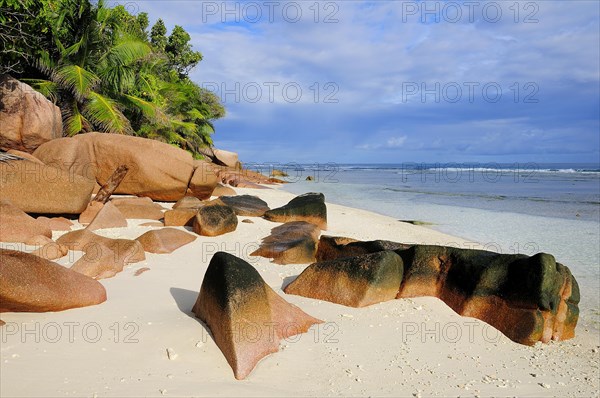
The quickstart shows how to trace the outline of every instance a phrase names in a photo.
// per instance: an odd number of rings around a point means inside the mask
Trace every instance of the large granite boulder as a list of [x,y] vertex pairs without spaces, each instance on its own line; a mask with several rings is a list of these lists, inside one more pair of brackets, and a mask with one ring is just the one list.
[[57,239],[57,243],[65,246],[72,250],[84,251],[84,255],[71,266],[72,270],[96,279],[110,278],[122,271],[125,265],[145,260],[145,253],[142,245],[138,240],[120,239],[113,239],[100,236],[87,229],[82,229],[69,232]]
[[106,300],[106,291],[100,283],[86,276],[34,255],[16,251],[0,249],[0,312],[36,312],[57,311],[99,304]]
[[195,218],[197,214],[197,209],[189,208],[176,208],[178,209],[169,210],[164,213],[164,226],[193,226]]
[[104,206],[103,202],[91,201],[86,207],[84,211],[80,214],[78,220],[80,224],[84,225],[88,225],[95,218],[98,213]]
[[36,218],[37,221],[42,223],[53,231],[70,231],[73,225],[72,221],[64,217],[53,217],[49,218],[44,216],[41,216]]
[[224,203],[232,208],[238,216],[245,216],[262,217],[266,212],[270,210],[268,204],[257,196],[247,195],[238,195],[236,196],[221,196],[219,199]]
[[224,185],[220,183],[218,183],[213,191],[212,196],[218,197],[225,196],[234,196],[238,193],[232,188]]
[[149,231],[135,239],[141,243],[145,252],[161,254],[166,253],[170,253],[182,246],[183,246],[196,240],[196,236],[186,232],[173,228],[161,228],[163,229]]
[[149,197],[129,198],[114,198],[110,201],[116,206],[126,219],[141,219],[160,220],[164,216],[163,212],[164,208],[159,204],[153,202]]
[[87,230],[94,231],[94,230],[110,228],[122,228],[128,226],[127,220],[116,206],[110,202],[108,202],[102,206],[102,207],[87,227]]
[[315,263],[306,268],[292,283],[285,287],[285,293],[318,299],[353,307],[363,307],[396,298],[403,275],[403,265],[402,258],[393,251],[383,251],[368,254]]
[[62,136],[62,118],[60,109],[41,94],[29,86],[7,75],[2,75],[0,79],[0,150],[14,149],[30,153],[44,143]]
[[323,230],[327,229],[327,211],[324,199],[324,195],[320,193],[308,193],[296,197],[284,206],[267,211],[264,215],[265,219],[276,222],[305,221],[313,223]]
[[408,249],[410,245],[384,240],[366,241],[361,241],[354,239],[345,237],[325,236],[320,236],[316,258],[317,261],[324,261],[338,259],[336,258],[350,257],[388,250]]
[[228,184],[232,186],[237,186],[242,187],[246,186],[256,188],[266,188],[258,184],[272,185],[286,182],[275,178],[268,177],[252,170],[219,166],[215,165],[214,167],[217,173],[218,179],[224,184]]
[[15,149],[11,149],[6,151],[7,154],[13,155],[23,159],[28,160],[42,165],[45,164],[30,153],[21,151]]
[[28,160],[15,160],[17,161],[0,162],[0,200],[8,200],[26,212],[30,213],[51,214],[78,214],[84,211],[90,199],[94,185],[94,181],[81,176],[72,174],[64,170]]
[[185,196],[177,201],[173,206],[172,209],[192,209],[196,210],[202,206],[203,206],[203,202],[201,200],[194,196]]
[[236,169],[242,168],[239,161],[239,157],[237,153],[213,148],[214,158],[215,162],[218,164]]
[[[399,246],[393,251],[403,259],[403,277],[396,298],[428,296],[438,297],[459,314],[480,319],[495,327],[515,342],[532,346],[538,341],[560,340],[572,338],[578,318],[579,287],[569,268],[557,262],[552,255],[541,253],[533,256],[501,254],[480,250],[461,249],[441,246],[416,245],[407,247],[399,243],[384,241],[360,242],[345,238],[328,237],[321,240],[320,246],[325,242],[320,257],[337,260],[323,261],[308,268],[310,276],[313,272],[310,268],[321,269],[319,264],[329,264],[333,261],[346,261],[358,252],[383,253],[378,249],[387,250]],[[297,294],[310,296],[312,291],[307,278],[299,279],[289,289]],[[331,296],[333,302],[344,303],[342,294]],[[331,278],[330,285],[332,289],[336,282]]]
[[218,199],[208,202],[198,210],[193,222],[193,229],[197,234],[205,236],[216,236],[235,231],[238,224],[238,220],[234,211],[232,208],[226,205]]
[[45,244],[32,252],[30,253],[32,254],[45,259],[50,260],[55,260],[63,257],[67,255],[69,251],[68,247],[59,244],[53,241],[52,241]]
[[314,324],[323,322],[308,315],[297,307],[285,301],[268,286],[255,268],[241,259],[223,252],[218,252],[212,258],[203,280],[199,295],[192,310],[209,328],[216,343],[232,368],[236,379],[245,379],[262,358],[279,350],[280,340],[305,332]]
[[193,196],[203,200],[210,198],[218,182],[218,178],[215,171],[210,163],[196,160],[194,163],[195,169],[192,177],[189,183],[189,189]]
[[271,235],[263,239],[259,249],[250,254],[252,256],[260,256],[268,258],[272,258],[274,263],[279,264],[305,264],[314,262],[317,249],[317,240],[321,230],[314,224],[303,221],[294,221],[276,227],[271,230]]
[[541,252],[533,256],[501,254],[486,251],[462,249],[438,246],[417,245],[397,252],[404,259],[405,267],[404,279],[399,291],[398,297],[434,296],[439,298],[459,314],[480,319],[495,327],[512,340],[522,344],[533,345],[538,341],[547,342],[552,339],[557,340],[572,338],[578,318],[579,287],[568,267],[556,262],[553,256]]
[[46,224],[33,218],[11,203],[0,200],[0,242],[26,242],[35,236],[42,235],[49,238],[52,238],[52,231]]
[[62,138],[44,143],[33,154],[46,164],[93,179],[100,185],[104,185],[113,172],[121,165],[128,165],[129,171],[114,193],[129,194],[148,197],[160,201],[176,201],[185,195],[194,170],[194,164],[191,154],[183,150],[159,141],[132,136],[98,133],[87,133],[68,138]]

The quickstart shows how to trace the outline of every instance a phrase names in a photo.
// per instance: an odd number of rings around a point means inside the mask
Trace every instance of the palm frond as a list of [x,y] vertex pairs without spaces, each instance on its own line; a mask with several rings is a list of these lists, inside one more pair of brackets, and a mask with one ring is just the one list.
[[123,36],[115,46],[113,46],[102,56],[101,61],[106,60],[109,65],[128,65],[146,56],[151,52],[151,48],[144,42],[130,36]]
[[57,83],[48,80],[40,79],[21,79],[21,81],[29,85],[35,90],[39,92],[44,96],[54,103],[56,103],[58,96],[58,90],[59,88]]
[[93,73],[77,65],[67,65],[60,68],[53,73],[52,80],[64,86],[79,100],[83,100],[99,81],[99,78]]
[[138,97],[131,95],[125,94],[124,97],[133,105],[148,119],[153,122],[164,126],[168,126],[169,119],[168,117],[159,106],[155,104]]
[[47,51],[43,50],[40,54],[39,58],[35,60],[35,67],[46,75],[50,76],[52,72],[56,66],[56,63],[52,59]]
[[134,69],[124,65],[115,65],[117,64],[109,66],[102,66],[100,73],[100,77],[104,87],[111,91],[111,92],[119,94],[127,91],[133,88],[135,84],[135,71]]
[[196,134],[198,130],[198,126],[195,123],[191,122],[186,122],[178,120],[172,119],[170,122],[174,128],[179,129],[185,134]]
[[133,132],[129,122],[117,107],[117,105],[114,101],[95,92],[90,92],[87,100],[84,105],[83,114],[97,127],[106,132],[121,134],[130,134]]
[[61,54],[62,56],[67,57],[71,56],[77,53],[78,53],[81,48],[85,43],[87,40],[87,35],[82,35],[82,36],[79,41],[76,42],[70,46],[62,49]]
[[65,112],[66,116],[64,120],[63,127],[64,134],[68,136],[73,136],[81,132],[85,131],[89,124],[89,123],[79,111],[77,103],[73,102],[70,108]]
[[196,108],[194,108],[187,112],[186,113],[186,117],[192,120],[204,120],[206,119],[203,113]]

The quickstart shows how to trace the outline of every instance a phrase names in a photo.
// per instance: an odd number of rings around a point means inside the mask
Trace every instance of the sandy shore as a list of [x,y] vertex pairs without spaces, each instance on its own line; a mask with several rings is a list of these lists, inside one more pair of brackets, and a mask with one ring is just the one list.
[[[259,218],[252,218],[253,224],[240,223],[234,233],[212,238],[202,237],[168,255],[146,254],[146,261],[131,265],[115,277],[101,281],[107,290],[108,300],[101,305],[55,313],[5,313],[0,316],[7,324],[0,329],[0,396],[7,396],[309,396],[599,396],[600,334],[578,325],[576,339],[530,347],[513,343],[493,328],[479,321],[458,316],[437,298],[395,300],[360,309],[284,294],[281,288],[301,272],[306,265],[276,265],[263,258],[248,256],[276,224]],[[225,251],[243,258],[255,266],[269,285],[287,300],[326,322],[282,343],[281,351],[262,360],[247,380],[235,381],[231,368],[203,325],[191,313],[209,260],[216,251]],[[395,219],[356,209],[328,204],[328,235],[348,236],[363,240],[385,239],[409,243],[425,243],[466,247],[472,243],[427,228],[399,222]],[[278,190],[235,189],[240,193],[257,194],[273,208],[287,203],[294,195]],[[148,220],[129,220],[129,228],[102,230],[97,233],[111,237],[134,238],[151,229],[137,225]],[[72,253],[58,262],[66,266],[80,256]],[[145,266],[151,269],[135,277],[135,272]],[[2,243],[1,247],[14,248],[15,244]]]

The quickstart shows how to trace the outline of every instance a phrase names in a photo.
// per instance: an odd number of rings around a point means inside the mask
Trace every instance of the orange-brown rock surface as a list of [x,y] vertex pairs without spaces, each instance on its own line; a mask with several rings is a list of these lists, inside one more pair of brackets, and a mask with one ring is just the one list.
[[109,278],[122,271],[125,265],[145,260],[145,253],[142,244],[136,240],[122,239],[112,239],[100,236],[86,229],[82,229],[66,233],[57,240],[58,243],[67,247],[71,250],[83,251],[84,255],[72,265],[71,269],[93,278],[98,279]]
[[315,263],[306,268],[298,277],[284,289],[285,293],[318,299],[353,307],[363,307],[396,298],[402,280],[403,268],[402,258],[393,251],[382,251],[374,253]]
[[193,222],[193,229],[197,234],[205,236],[216,236],[235,231],[237,227],[238,221],[235,213],[233,209],[222,202],[218,199],[208,202],[198,210]]
[[106,292],[103,286],[91,278],[34,255],[17,251],[0,249],[0,312],[36,312],[57,311],[99,304],[106,300]]
[[320,193],[307,193],[294,198],[287,204],[281,207],[267,211],[264,215],[265,219],[276,222],[305,221],[313,223],[323,230],[327,229],[327,211],[325,203],[324,195]]
[[286,223],[272,229],[271,234],[263,239],[259,248],[250,255],[253,256],[260,256],[268,258],[272,258],[274,263],[279,264],[303,264],[315,262],[315,254],[317,250],[317,240],[321,230],[314,224],[303,221],[295,221]]
[[243,260],[224,252],[218,252],[212,258],[203,280],[199,295],[192,311],[208,326],[216,343],[232,368],[236,379],[245,379],[262,358],[279,350],[279,343],[281,339],[305,332],[314,324],[323,322],[308,315],[297,307],[287,302],[273,291],[264,281],[256,269]]
[[192,234],[173,228],[164,228],[156,230],[149,231],[135,239],[141,243],[145,252],[164,254],[165,253],[170,253],[182,246],[183,246],[196,240],[196,236]]
[[[335,291],[337,283],[342,283],[349,291],[347,295],[361,286],[348,269],[335,266],[337,261],[346,261],[361,252],[382,253],[379,249],[386,250],[399,246],[393,251],[402,258],[403,270],[397,298],[428,296],[438,297],[459,314],[479,319],[495,327],[515,342],[533,346],[537,341],[562,340],[572,338],[578,318],[579,289],[576,280],[567,267],[557,262],[550,254],[540,253],[533,256],[500,254],[487,251],[423,245],[407,246],[393,242],[383,241],[359,242],[345,238],[326,237],[321,240],[318,257],[338,260],[318,262],[307,269],[311,278],[299,278],[285,290],[310,297],[329,297],[333,302],[346,303],[343,294],[331,295],[329,291]],[[330,280],[324,285],[316,285],[323,280]],[[330,277],[334,273],[343,274],[337,278]],[[346,281],[354,281],[355,285]]]

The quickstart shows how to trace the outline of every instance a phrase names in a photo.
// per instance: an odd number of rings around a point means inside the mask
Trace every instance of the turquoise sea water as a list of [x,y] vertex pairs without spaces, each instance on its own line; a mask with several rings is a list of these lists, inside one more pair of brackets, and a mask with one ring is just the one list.
[[[552,253],[561,263],[569,266],[579,282],[582,294],[580,323],[597,327],[600,322],[600,166],[592,164],[407,164],[347,164],[301,165],[297,164],[255,165],[255,169],[266,173],[271,168],[281,169],[289,174],[282,189],[297,194],[314,191],[324,193],[327,201],[371,211],[401,220],[418,220],[432,223],[431,228],[483,244],[490,250],[505,253],[521,253],[530,255],[540,252]],[[306,181],[306,176],[311,176],[314,181]]]

